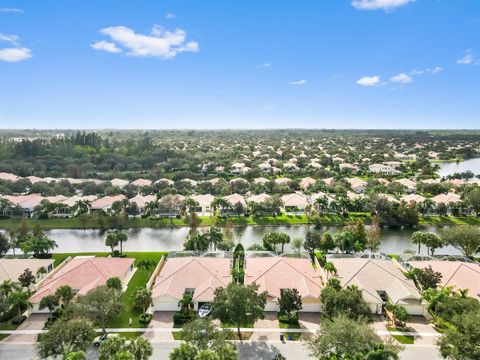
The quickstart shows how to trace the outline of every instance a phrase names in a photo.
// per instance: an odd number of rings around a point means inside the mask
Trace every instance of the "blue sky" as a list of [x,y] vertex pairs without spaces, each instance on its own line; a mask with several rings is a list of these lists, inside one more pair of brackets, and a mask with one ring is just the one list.
[[16,1],[0,0],[0,128],[387,128],[480,128],[480,0],[244,0],[240,1],[210,0],[153,1],[115,0],[90,1],[80,0],[44,0]]

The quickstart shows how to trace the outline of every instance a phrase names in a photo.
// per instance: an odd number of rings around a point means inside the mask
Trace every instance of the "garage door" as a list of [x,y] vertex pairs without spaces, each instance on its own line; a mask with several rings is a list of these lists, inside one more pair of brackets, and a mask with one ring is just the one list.
[[421,305],[405,305],[404,307],[410,315],[424,315],[424,307]]
[[154,306],[154,311],[177,311],[181,309],[178,307],[178,303],[156,303]]
[[307,304],[302,304],[302,310],[299,311],[301,312],[320,312],[320,304],[318,303],[311,303]]
[[265,309],[265,311],[273,312],[277,311],[277,303],[275,302],[267,302]]

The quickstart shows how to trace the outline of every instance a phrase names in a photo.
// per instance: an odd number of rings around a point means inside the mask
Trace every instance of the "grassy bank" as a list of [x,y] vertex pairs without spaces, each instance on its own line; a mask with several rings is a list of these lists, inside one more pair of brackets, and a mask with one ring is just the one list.
[[[306,215],[287,215],[283,214],[276,217],[271,216],[263,217],[252,217],[236,216],[228,218],[234,226],[280,226],[303,225],[310,224]],[[185,219],[138,219],[126,219],[123,228],[172,228],[189,226]],[[43,229],[47,230],[52,229],[85,229],[83,224],[76,218],[71,218],[67,219],[47,219],[43,220],[33,219],[25,219],[27,225],[32,228],[38,225]],[[454,217],[428,216],[420,218],[419,226],[446,226],[467,224],[476,225],[480,225],[480,218],[471,216],[461,217]],[[366,224],[371,223],[371,215],[368,213],[350,213],[347,217],[335,214],[328,214],[321,216],[321,223],[324,225],[344,225],[352,221],[361,220]],[[23,220],[21,219],[2,219],[0,222],[0,229],[11,230],[19,227]],[[200,226],[212,226],[212,219],[209,217],[200,217]],[[86,229],[100,229],[104,227],[90,225]],[[219,224],[224,224],[227,219],[221,218]]]

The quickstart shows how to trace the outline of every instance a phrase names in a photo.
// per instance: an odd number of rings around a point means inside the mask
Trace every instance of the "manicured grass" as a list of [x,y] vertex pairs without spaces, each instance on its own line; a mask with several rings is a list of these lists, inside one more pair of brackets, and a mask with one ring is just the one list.
[[[282,214],[275,217],[271,216],[259,217],[232,216],[228,218],[234,226],[249,226],[253,225],[266,226],[279,226],[302,225],[310,224],[307,215],[290,215]],[[184,218],[176,219],[157,219],[141,218],[133,219],[128,219],[122,224],[122,228],[171,228],[188,226],[188,222]],[[456,217],[448,216],[444,217],[436,216],[430,216],[420,217],[419,225],[424,226],[442,226],[467,224],[476,225],[480,225],[480,218],[471,216]],[[78,218],[60,219],[54,219],[41,220],[35,219],[25,219],[28,226],[33,229],[37,224],[43,229],[84,229]],[[366,224],[371,223],[371,214],[364,212],[350,212],[347,217],[337,214],[325,214],[320,217],[320,221],[322,225],[343,225],[357,220],[361,220]],[[8,230],[17,228],[22,224],[23,219],[2,219],[0,222],[0,229],[4,229]],[[200,216],[200,226],[212,226],[212,217]],[[97,225],[88,225],[86,229],[99,228]],[[219,218],[220,224],[223,224],[228,220],[225,218]]]
[[174,331],[176,332],[172,332],[173,339],[176,340],[183,340],[183,333],[180,331]]
[[[154,269],[152,269],[146,274],[143,270],[137,269],[135,273],[132,277],[128,285],[127,289],[122,295],[121,299],[124,305],[123,310],[115,320],[108,322],[107,327],[112,328],[126,328],[130,327],[129,322],[129,318],[132,317],[132,328],[143,328],[149,325],[139,323],[139,317],[142,313],[142,309],[136,309],[134,302],[134,295],[138,287],[144,288]],[[135,259],[135,267],[140,260],[153,259],[157,265],[162,256],[169,254],[165,252],[123,252],[127,257]],[[68,253],[52,254],[56,265],[60,263],[69,256],[83,256],[94,255],[100,257],[104,257],[110,254],[106,252],[99,252],[95,253]]]
[[[279,328],[286,329],[300,329],[300,325],[298,321],[294,322],[290,321],[284,317],[279,316],[281,317],[278,318],[279,324]],[[291,337],[290,341],[297,341],[301,337],[301,333],[290,332],[286,332],[282,334],[284,335],[286,340],[287,340]]]
[[[391,335],[393,338],[402,344],[408,345],[410,344],[414,344],[415,340],[414,336],[408,335]],[[392,327],[388,327],[387,325],[387,330],[391,332],[400,331],[398,332],[406,331],[408,330]]]
[[428,216],[420,218],[420,221],[419,225],[430,226],[442,226],[463,225],[480,225],[480,217],[468,216],[459,217],[447,216],[434,216]]
[[[137,288],[144,288],[150,276],[154,269],[153,269],[146,274],[138,268],[130,281],[127,289],[122,295],[121,299],[124,305],[123,310],[117,318],[107,324],[108,327],[113,328],[129,328],[129,318],[132,318],[132,328],[144,328],[149,325],[139,323],[139,315],[141,315],[143,311],[135,307],[135,303],[134,298]],[[125,252],[124,254],[128,257],[135,258],[135,267],[139,261],[146,259],[153,259],[157,265],[161,257],[168,253],[162,252],[143,253],[137,252]]]
[[[18,325],[11,324],[9,320],[6,324],[5,322],[0,323],[0,330],[16,330],[18,326]],[[0,341],[4,339],[9,336],[11,335],[7,334],[0,334]]]
[[55,268],[59,265],[66,259],[70,256],[74,257],[77,256],[91,256],[102,257],[106,257],[110,254],[107,252],[86,252],[84,253],[58,253],[52,254],[52,259],[54,259],[54,266]]

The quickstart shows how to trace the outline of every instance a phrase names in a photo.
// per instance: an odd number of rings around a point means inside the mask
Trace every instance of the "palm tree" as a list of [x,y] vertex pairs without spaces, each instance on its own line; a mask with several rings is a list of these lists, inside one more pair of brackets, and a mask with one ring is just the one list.
[[368,352],[362,359],[367,360],[398,360],[399,358],[398,354],[397,353],[394,349],[389,348],[385,348],[385,347],[384,343],[376,343],[376,342],[371,344],[370,350]]
[[193,298],[192,294],[186,293],[185,293],[180,301],[179,300],[178,306],[182,307],[181,308],[181,311],[184,311],[187,315],[189,311],[192,304],[193,306]]
[[337,270],[333,263],[331,262],[326,262],[324,266],[324,270],[326,271],[327,276],[327,280],[328,282],[329,274],[337,274]]
[[120,254],[123,254],[123,242],[127,241],[128,239],[128,237],[126,233],[120,231],[116,231],[115,234],[116,238],[120,245]]
[[136,290],[135,297],[135,302],[138,307],[142,307],[144,313],[145,313],[152,302],[152,291],[146,288],[140,287]]
[[219,229],[215,227],[210,227],[210,228],[207,234],[210,244],[212,244],[213,245],[215,250],[217,249],[217,245],[223,240],[223,235]]
[[118,239],[117,235],[113,232],[109,232],[106,237],[105,241],[105,245],[110,247],[111,249],[111,254],[113,255],[115,247],[118,245]]
[[151,269],[155,268],[156,264],[156,263],[154,260],[150,259],[142,259],[144,260],[140,260],[137,265],[137,268],[143,270],[143,271],[145,275],[147,281],[148,279],[148,275]]
[[28,301],[29,297],[29,296],[28,292],[27,292],[16,290],[11,293],[8,298],[9,303],[14,307],[16,307],[18,312],[18,316],[20,319],[21,315],[21,312],[23,308],[29,308],[33,305]]
[[77,215],[88,213],[89,210],[91,205],[91,201],[85,200],[79,200],[74,204],[73,209],[74,213]]
[[12,292],[21,290],[21,287],[10,279],[7,279],[0,283],[0,293],[4,295],[6,297],[8,297]]
[[56,289],[55,294],[54,294],[59,300],[65,308],[72,299],[76,295],[71,287],[67,285],[63,285]]

